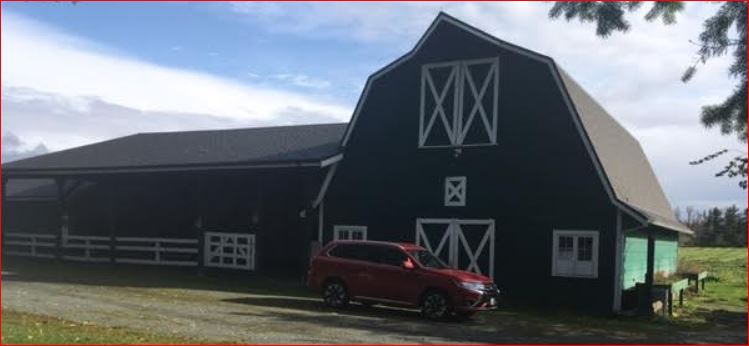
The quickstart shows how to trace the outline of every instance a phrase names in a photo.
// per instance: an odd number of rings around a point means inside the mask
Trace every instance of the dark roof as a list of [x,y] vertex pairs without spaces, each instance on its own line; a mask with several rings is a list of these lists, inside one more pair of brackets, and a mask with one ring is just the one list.
[[649,223],[676,231],[687,233],[693,233],[690,229],[676,220],[672,209],[645,154],[637,140],[573,79],[562,69],[558,68],[563,83],[579,116],[596,154],[616,196],[619,201],[629,206],[647,218]]
[[148,133],[132,135],[3,164],[4,173],[22,173],[101,170],[106,171],[157,168],[167,169],[187,167],[236,166],[292,163],[315,163],[339,153],[339,143],[346,127],[346,123],[270,127],[223,130]]

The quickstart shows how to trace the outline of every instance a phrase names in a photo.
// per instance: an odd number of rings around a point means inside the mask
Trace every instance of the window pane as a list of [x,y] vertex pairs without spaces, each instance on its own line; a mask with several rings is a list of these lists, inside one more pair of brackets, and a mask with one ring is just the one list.
[[351,231],[351,239],[354,240],[363,240],[363,233],[360,231]]
[[569,259],[573,258],[573,237],[569,236],[560,236],[558,242],[558,258],[563,259]]
[[592,237],[578,237],[578,261],[592,261],[593,240]]
[[407,258],[404,252],[395,248],[379,246],[376,246],[372,248],[375,249],[376,256],[379,263],[388,265],[397,266],[401,266]]

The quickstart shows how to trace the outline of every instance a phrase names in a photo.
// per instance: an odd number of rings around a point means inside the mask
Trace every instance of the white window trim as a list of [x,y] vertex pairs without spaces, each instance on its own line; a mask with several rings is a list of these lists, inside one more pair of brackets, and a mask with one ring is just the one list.
[[[362,233],[362,240],[367,240],[367,226],[355,225],[334,225],[334,241],[341,240],[340,237],[341,232],[345,231],[350,233],[353,232],[358,232]],[[350,236],[349,238],[344,240],[351,240]]]
[[[465,206],[467,201],[467,177],[463,176],[459,176],[457,177],[446,177],[444,185],[444,206]],[[457,197],[457,201],[452,201],[452,197]],[[453,185],[453,182],[458,182],[458,185]]]
[[[553,233],[552,245],[553,249],[552,254],[552,276],[559,277],[582,278],[587,278],[594,279],[598,277],[598,266],[599,232],[597,231],[583,230],[554,230]],[[561,236],[569,236],[573,237],[573,258],[576,263],[577,259],[577,241],[578,237],[591,237],[593,240],[592,259],[593,267],[593,275],[561,274],[557,273],[557,265],[558,247],[559,237]]]

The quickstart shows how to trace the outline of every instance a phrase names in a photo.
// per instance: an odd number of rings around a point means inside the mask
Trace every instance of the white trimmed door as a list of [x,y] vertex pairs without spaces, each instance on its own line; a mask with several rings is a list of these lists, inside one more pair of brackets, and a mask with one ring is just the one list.
[[255,234],[214,232],[205,232],[204,257],[204,266],[211,267],[250,270],[255,270],[254,260],[255,258]]
[[445,262],[450,267],[477,273],[493,278],[494,268],[495,223],[493,219],[433,219],[421,218],[416,220],[416,243],[426,248]]

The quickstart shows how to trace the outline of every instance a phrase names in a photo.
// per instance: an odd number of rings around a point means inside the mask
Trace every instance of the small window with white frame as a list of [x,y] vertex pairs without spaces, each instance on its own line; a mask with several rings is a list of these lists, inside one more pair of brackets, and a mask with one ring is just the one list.
[[367,240],[367,226],[349,225],[335,225],[334,228],[334,240]]
[[444,206],[465,206],[467,197],[467,178],[464,176],[460,177],[445,177]]
[[553,239],[552,275],[563,277],[592,278],[597,278],[598,250],[598,231],[553,230]]

